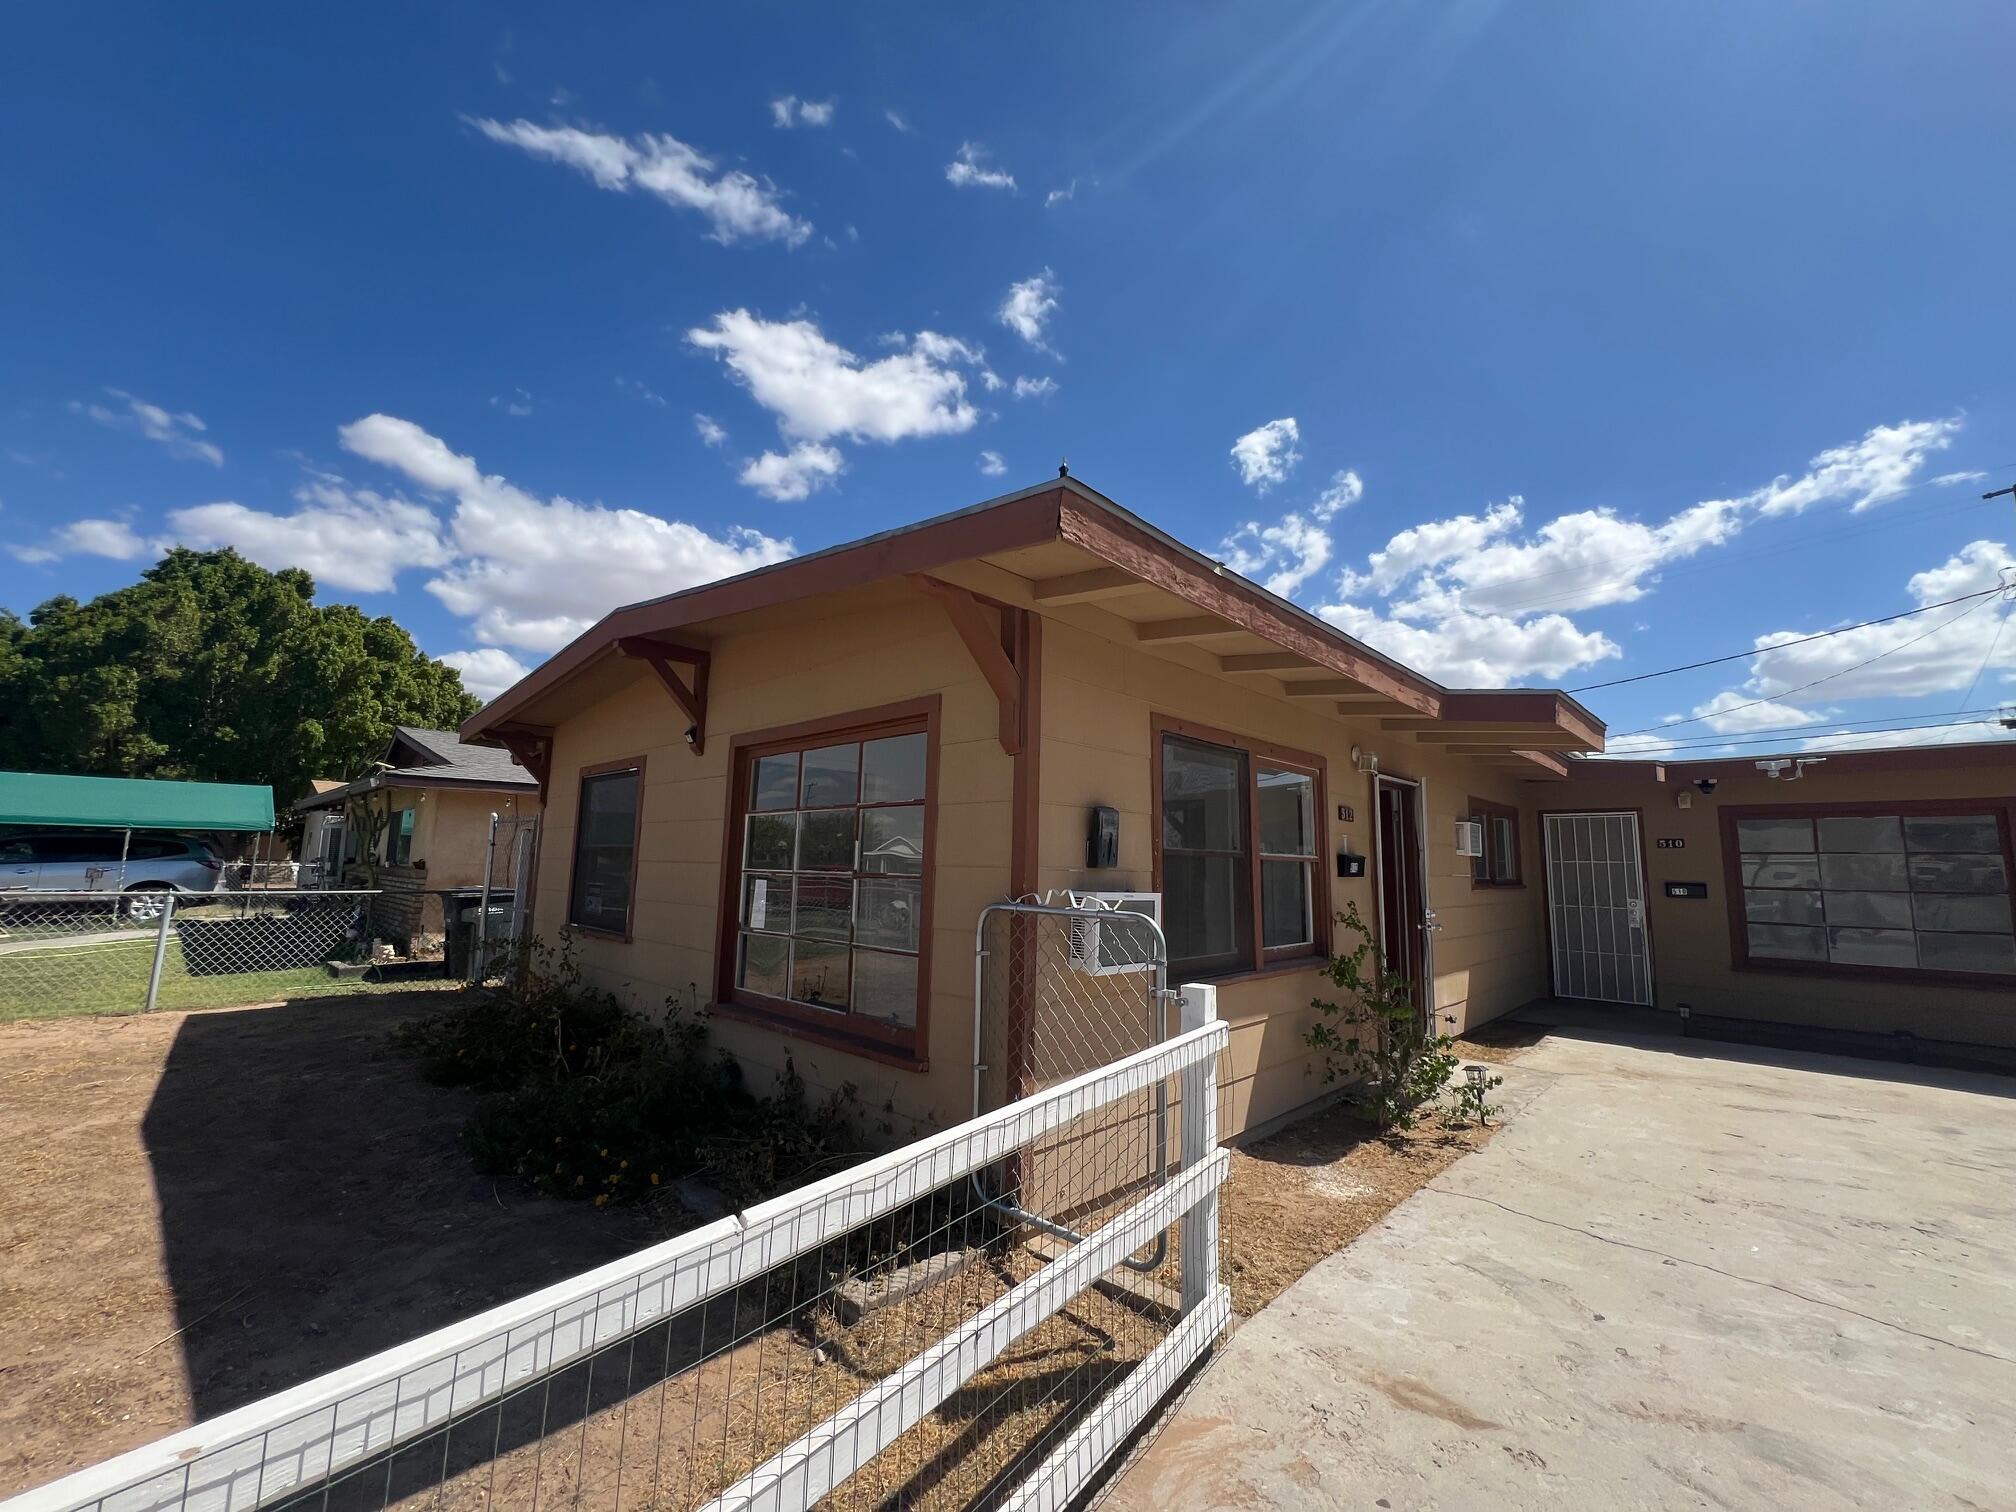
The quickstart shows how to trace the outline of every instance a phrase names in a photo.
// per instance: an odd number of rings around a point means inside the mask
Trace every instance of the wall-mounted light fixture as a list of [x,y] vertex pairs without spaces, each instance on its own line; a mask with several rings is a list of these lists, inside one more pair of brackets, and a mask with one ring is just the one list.
[[1376,753],[1369,752],[1354,744],[1350,751],[1350,757],[1355,769],[1362,775],[1377,775],[1379,768],[1379,758]]
[[1800,779],[1808,766],[1823,763],[1827,758],[1779,758],[1760,760],[1755,763],[1757,769],[1764,772],[1774,780],[1796,781]]

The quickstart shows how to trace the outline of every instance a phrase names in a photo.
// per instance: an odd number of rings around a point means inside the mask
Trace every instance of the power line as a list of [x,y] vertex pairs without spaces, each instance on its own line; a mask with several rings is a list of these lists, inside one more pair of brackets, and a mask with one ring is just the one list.
[[1624,678],[1564,690],[1573,694],[1625,685],[1738,660],[1748,659],[1861,629],[1893,622],[1969,600],[2003,592],[2003,586],[1999,586],[1884,617],[1868,620],[1761,648],[1753,647],[1748,650]]
[[[1839,669],[1798,687],[1781,690],[1773,694],[1743,703],[1682,719],[1667,721],[1659,725],[1622,733],[1627,735],[1656,733],[1661,730],[1698,722],[1795,695],[1855,671],[1861,670],[1938,633],[1963,619],[1993,600],[1993,596],[2005,591],[1999,586],[1982,594],[1967,595],[1962,598],[1975,598],[1975,602],[1955,616],[1924,632],[1853,665]],[[1962,601],[1957,599],[1947,603]]]
[[[1759,727],[1740,729],[1717,735],[1697,735],[1654,743],[1664,746],[1711,746],[1724,743],[1737,736],[1764,735],[1779,735],[1841,730],[1845,726],[1878,724],[1901,717],[1894,713],[1855,719],[1823,719],[1792,725]],[[1970,708],[1916,716],[1933,722],[1966,716],[1994,714],[1997,709],[1985,707]]]
[[[1843,732],[1842,738],[1905,732],[1927,729],[1960,729],[1978,725],[1990,727],[1999,723],[1997,719],[1974,719],[1965,721],[1937,722],[1926,724],[1905,724],[1874,729]],[[1743,746],[1781,744],[1781,737],[1765,737],[1732,739],[1709,743],[1718,746]],[[1634,756],[1643,753],[1656,759],[1669,753],[1663,748],[1646,747],[1613,754],[1612,758]],[[1815,740],[1826,740],[1826,735],[1811,737]],[[1601,761],[1606,757],[1592,757],[1587,759]]]
[[[2010,608],[2006,602],[1995,633],[1991,639],[1986,653],[1976,674],[1963,698],[1963,702],[1971,699],[1991,663],[2010,618]],[[2012,597],[2011,602],[2016,602],[2016,597]],[[2009,586],[2016,587],[2016,581]]]

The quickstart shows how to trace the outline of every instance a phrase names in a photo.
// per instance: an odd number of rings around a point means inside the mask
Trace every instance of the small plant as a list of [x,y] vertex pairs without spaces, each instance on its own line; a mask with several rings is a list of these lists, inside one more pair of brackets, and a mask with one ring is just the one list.
[[1452,1104],[1445,1117],[1445,1124],[1452,1128],[1461,1128],[1474,1123],[1476,1127],[1484,1127],[1491,1117],[1502,1110],[1499,1106],[1488,1101],[1490,1092],[1503,1084],[1503,1076],[1490,1073],[1484,1066],[1464,1067],[1464,1076],[1452,1083]]
[[1373,936],[1353,903],[1337,918],[1344,931],[1357,938],[1353,949],[1333,957],[1324,969],[1331,982],[1346,995],[1343,1003],[1317,997],[1311,1004],[1323,1017],[1306,1032],[1305,1042],[1323,1056],[1325,1082],[1357,1082],[1362,1088],[1359,1100],[1381,1130],[1412,1129],[1419,1123],[1421,1109],[1439,1098],[1458,1062],[1451,1036],[1433,1032],[1431,1022],[1417,1005],[1411,981],[1385,968]]

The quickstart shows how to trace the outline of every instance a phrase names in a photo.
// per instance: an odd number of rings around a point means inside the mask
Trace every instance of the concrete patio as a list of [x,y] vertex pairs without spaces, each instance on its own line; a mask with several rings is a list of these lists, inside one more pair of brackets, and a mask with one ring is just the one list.
[[1509,1127],[1347,1249],[1327,1259],[1235,1335],[1104,1504],[1142,1512],[1233,1507],[1526,1508],[2007,1507],[2016,1455],[2016,1080],[1675,1040],[1551,1037],[1508,1066]]

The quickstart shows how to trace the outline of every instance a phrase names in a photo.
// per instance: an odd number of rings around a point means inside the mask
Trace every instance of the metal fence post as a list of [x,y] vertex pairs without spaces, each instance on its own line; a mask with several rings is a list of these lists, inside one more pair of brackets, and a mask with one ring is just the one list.
[[144,1011],[151,1012],[156,1008],[175,905],[175,894],[171,891],[162,893],[163,905],[157,932],[145,1002]]
[[[1218,1193],[1215,1187],[1208,1196],[1179,1219],[1181,1307],[1185,1316],[1203,1306],[1217,1284],[1219,1269],[1219,1224]],[[1218,1147],[1217,1072],[1216,1056],[1187,1067],[1181,1072],[1181,1169],[1187,1170],[1210,1159]],[[1193,983],[1182,986],[1180,1030],[1186,1032],[1203,1027],[1217,1019],[1215,986]]]
[[487,975],[487,933],[499,820],[499,815],[493,811],[489,816],[485,861],[478,915],[471,953],[470,983],[479,985]]

